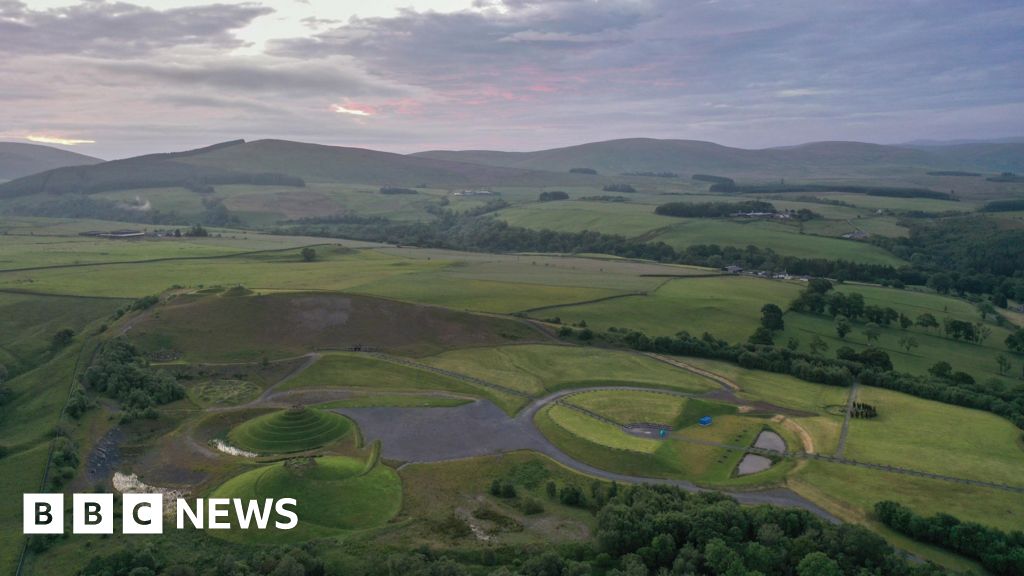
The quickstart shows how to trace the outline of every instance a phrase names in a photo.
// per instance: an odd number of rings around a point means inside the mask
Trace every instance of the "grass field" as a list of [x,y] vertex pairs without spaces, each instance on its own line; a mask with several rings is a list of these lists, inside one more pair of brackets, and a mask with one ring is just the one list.
[[702,392],[716,387],[712,381],[642,355],[603,349],[546,345],[518,345],[457,350],[422,359],[436,367],[470,375],[533,395],[564,388],[577,388],[589,386],[626,385],[665,388],[689,392]]
[[242,404],[255,398],[261,393],[261,388],[254,383],[243,380],[227,379],[215,379],[189,387],[188,392],[190,399],[202,406],[226,406]]
[[135,298],[161,292],[175,285],[187,287],[246,285],[250,288],[268,290],[341,290],[390,276],[445,266],[445,262],[415,261],[391,257],[372,251],[353,251],[346,248],[319,247],[317,262],[303,262],[298,249],[227,257],[121,264],[104,264],[85,268],[69,267],[17,272],[0,272],[0,288],[59,294]]
[[40,296],[28,294],[0,293],[0,363],[6,367],[10,378],[31,369],[54,357],[51,347],[53,335],[60,330],[71,329],[82,338],[81,332],[95,320],[109,315],[127,302],[121,300]]
[[630,435],[618,427],[601,421],[568,407],[551,405],[538,412],[534,419],[541,432],[561,449],[574,458],[602,469],[636,476],[683,479],[707,485],[775,483],[781,481],[781,474],[775,472],[774,468],[760,474],[737,479],[732,475],[744,452],[689,441],[686,439],[734,444],[742,446],[751,444],[757,435],[767,424],[766,419],[726,415],[716,417],[714,424],[706,428],[694,426],[673,433],[664,441]]
[[1024,520],[1024,500],[1017,494],[986,488],[902,475],[881,471],[815,461],[807,464],[790,486],[816,502],[823,497],[834,502],[850,521],[868,521],[873,504],[882,500],[893,500],[911,507],[920,515],[947,513],[967,521],[972,521],[1006,530],[1019,530]]
[[[981,344],[958,341],[942,336],[939,329],[926,330],[915,326],[903,331],[896,325],[882,328],[881,335],[876,345],[887,352],[898,370],[922,374],[935,363],[941,361],[949,362],[955,369],[968,372],[980,381],[1000,377],[995,357],[1006,352],[1004,341],[1010,331],[989,321],[985,324],[993,334]],[[845,293],[857,292],[863,295],[866,304],[893,308],[913,319],[924,313],[930,313],[941,323],[946,317],[974,323],[982,320],[974,305],[964,300],[923,291],[900,290],[873,286],[847,284],[838,286],[838,290]],[[785,314],[786,329],[775,341],[782,342],[793,336],[806,345],[815,334],[829,343],[829,355],[842,345],[860,350],[868,345],[863,322],[855,323],[852,332],[842,341],[836,334],[832,317],[818,316],[789,312]],[[920,345],[908,352],[898,342],[906,336],[912,336]]]
[[244,450],[264,454],[300,452],[325,446],[351,433],[352,423],[346,418],[336,413],[302,407],[279,411],[257,417],[236,427],[229,432],[228,439],[232,444]]
[[677,279],[666,282],[650,295],[629,297],[573,306],[556,307],[539,311],[532,316],[544,318],[559,317],[563,323],[577,323],[584,320],[593,330],[605,330],[610,327],[628,328],[642,331],[651,336],[672,335],[683,330],[699,337],[705,331],[732,342],[745,341],[758,325],[763,304],[773,302],[784,308],[800,291],[801,285],[794,282],[777,281],[743,276],[720,276],[722,277]]
[[568,396],[564,401],[590,410],[621,424],[644,423],[659,423],[673,426],[680,417],[690,400],[672,395],[638,391],[607,390],[586,392]]
[[880,416],[870,420],[855,419],[851,422],[846,455],[853,459],[890,464],[948,475],[1024,486],[1024,438],[1019,430],[1008,421],[989,413],[916,398],[905,394],[877,388],[861,387],[857,400],[877,407]]
[[436,390],[487,397],[507,411],[514,411],[523,405],[524,399],[501,393],[492,389],[474,385],[441,375],[355,353],[328,353],[313,365],[285,384],[283,390],[343,387],[378,392]]
[[623,291],[604,288],[592,288],[472,279],[442,272],[419,274],[402,278],[387,278],[354,286],[353,290],[361,293],[412,302],[442,306],[464,310],[506,313],[538,307],[596,299],[621,294]]
[[189,295],[178,297],[141,314],[127,318],[118,326],[132,326],[127,335],[145,351],[176,350],[188,361],[255,361],[298,356],[319,349],[342,349],[357,346],[368,346],[405,354],[431,354],[459,346],[496,344],[542,338],[530,325],[511,319],[479,315],[356,295],[306,292],[269,294],[252,296],[232,296],[226,295]]
[[683,221],[660,231],[650,239],[664,242],[679,249],[698,244],[714,244],[744,248],[749,245],[773,249],[777,254],[809,258],[840,259],[869,264],[900,265],[900,259],[881,248],[866,243],[849,240],[802,234],[794,226],[762,221],[742,222],[728,220],[695,218],[691,219],[675,219]]
[[366,463],[358,459],[334,456],[274,464],[248,471],[226,482],[212,492],[211,497],[254,499],[261,502],[266,498],[295,498],[297,502],[295,510],[300,520],[297,527],[289,531],[269,529],[265,531],[235,529],[214,534],[237,542],[271,544],[293,543],[316,538],[336,537],[381,526],[397,514],[400,509],[402,488],[398,476],[392,469],[379,464],[365,472]]
[[26,537],[22,535],[22,494],[38,492],[49,453],[49,443],[39,443],[30,449],[0,459],[0,475],[4,479],[0,484],[0,547],[0,572],[13,575]]
[[654,453],[661,446],[661,441],[634,436],[625,432],[619,427],[599,420],[571,408],[557,404],[545,410],[548,417],[560,427],[571,434],[592,443],[601,445],[614,450],[622,450],[650,454]]
[[[499,211],[496,216],[512,225],[536,229],[546,229],[570,232],[579,232],[585,230],[596,231],[630,237],[642,235],[652,230],[677,223],[678,219],[672,217],[656,215],[652,205],[629,202],[617,203],[570,200],[528,204]],[[603,192],[593,194],[615,195]]]
[[343,408],[390,407],[457,407],[472,402],[472,399],[447,396],[415,394],[356,394],[346,399],[319,404],[315,407],[324,409]]

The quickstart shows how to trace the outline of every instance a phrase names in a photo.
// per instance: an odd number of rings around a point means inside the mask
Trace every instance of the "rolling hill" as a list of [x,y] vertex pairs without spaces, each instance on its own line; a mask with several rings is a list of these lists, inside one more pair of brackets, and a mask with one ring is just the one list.
[[632,138],[606,141],[532,152],[505,152],[481,150],[451,151],[438,150],[415,153],[416,157],[528,169],[562,172],[578,167],[593,168],[604,174],[613,175],[626,172],[671,171],[686,175],[696,173],[718,173],[731,176],[739,175],[756,176],[773,175],[797,177],[819,176],[856,176],[920,172],[925,169],[976,170],[989,172],[1024,171],[1024,143],[968,144],[938,148],[920,148],[852,142],[817,142],[795,146],[753,150],[729,147],[703,141]]
[[543,173],[532,169],[495,166],[391,153],[359,148],[321,145],[280,140],[260,140],[233,146],[224,147],[201,154],[191,156],[184,161],[194,165],[242,171],[260,170],[278,172],[300,177],[312,182],[341,182],[376,185],[396,185],[413,186],[424,184],[433,187],[513,185],[542,185],[554,183],[570,183],[574,181],[593,181],[576,175]]
[[570,174],[553,174],[531,170],[438,160],[356,148],[319,145],[278,140],[263,140],[251,142],[237,140],[185,152],[166,154],[154,154],[84,166],[57,168],[0,184],[0,199],[39,193],[62,194],[81,194],[150,188],[183,187],[192,189],[225,184],[244,184],[303,187],[306,182],[339,182],[377,186],[405,186],[458,187],[507,185],[541,185],[578,182],[593,182],[593,178]]
[[0,181],[17,179],[36,173],[68,166],[90,165],[100,163],[101,159],[42,145],[8,142],[0,142]]

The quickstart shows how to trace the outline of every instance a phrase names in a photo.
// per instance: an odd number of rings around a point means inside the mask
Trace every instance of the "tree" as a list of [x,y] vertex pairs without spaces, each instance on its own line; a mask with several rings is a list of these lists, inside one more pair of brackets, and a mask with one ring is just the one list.
[[764,326],[759,326],[755,331],[747,340],[751,344],[769,346],[773,344],[773,332]]
[[53,335],[51,342],[51,350],[56,351],[62,349],[71,343],[75,334],[73,330],[67,328],[60,330]]
[[914,323],[909,317],[901,313],[899,315],[899,322],[901,329],[906,330],[910,328]]
[[853,329],[850,323],[848,318],[842,315],[840,315],[835,318],[835,329],[839,338],[844,339],[848,333]]
[[780,331],[784,329],[783,310],[775,304],[767,303],[761,309],[762,315],[761,322],[761,326],[771,331]]
[[819,355],[828,350],[829,346],[819,335],[815,335],[808,346],[812,353],[816,355]]
[[877,342],[877,341],[881,334],[881,329],[879,325],[873,322],[869,322],[869,323],[865,325],[864,331],[863,331],[866,337],[869,342]]
[[311,247],[304,247],[301,251],[301,255],[304,262],[310,262],[315,260],[317,255],[315,249]]
[[942,272],[935,274],[928,278],[927,285],[932,288],[937,292],[941,294],[948,294],[952,288],[954,283],[950,274]]
[[1018,353],[1024,353],[1024,328],[1018,328],[1015,332],[1009,335],[1005,340],[1005,344],[1009,350]]
[[995,316],[997,313],[993,304],[987,301],[982,301],[977,305],[977,309],[980,315],[982,320],[986,320],[989,315]]
[[837,563],[822,552],[812,552],[803,557],[803,558],[797,566],[796,572],[798,576],[841,576],[843,573]]
[[1009,371],[1012,366],[1008,358],[1003,354],[999,354],[996,356],[996,360],[999,372],[1002,375]]
[[929,373],[936,378],[947,379],[952,375],[952,366],[947,362],[941,361],[936,363],[928,369]]
[[905,336],[899,339],[899,343],[900,347],[904,348],[908,354],[914,348],[918,347],[919,345],[915,338],[912,336]]
[[922,313],[917,317],[916,322],[917,326],[925,329],[938,328],[940,325],[936,318],[932,314],[928,313]]
[[800,341],[794,337],[790,337],[788,340],[786,345],[789,350],[793,351],[797,351],[800,345]]

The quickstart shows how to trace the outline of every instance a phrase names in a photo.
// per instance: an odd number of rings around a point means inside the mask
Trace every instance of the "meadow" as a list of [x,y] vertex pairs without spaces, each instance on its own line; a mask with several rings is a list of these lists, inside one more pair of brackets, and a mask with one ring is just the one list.
[[[542,433],[570,456],[606,470],[652,477],[684,479],[712,487],[750,489],[785,486],[923,556],[962,566],[962,561],[913,544],[873,524],[868,511],[877,499],[898,499],[924,513],[941,511],[1011,529],[1024,517],[1013,494],[822,462],[786,459],[749,478],[733,476],[742,453],[706,443],[748,445],[764,427],[777,431],[791,448],[834,454],[844,418],[829,411],[845,404],[850,389],[812,384],[795,378],[702,359],[680,359],[691,366],[718,374],[739,387],[728,401],[720,383],[643,354],[556,341],[553,322],[543,329],[510,313],[528,311],[532,319],[585,325],[598,332],[612,327],[642,330],[652,336],[707,332],[734,342],[744,342],[758,324],[764,303],[786,307],[805,284],[740,276],[690,277],[715,271],[592,255],[480,254],[316,240],[317,260],[303,263],[298,251],[309,238],[245,236],[122,244],[76,236],[80,222],[6,221],[8,266],[19,266],[36,258],[51,269],[0,271],[0,289],[26,292],[0,292],[0,363],[26,368],[4,384],[15,393],[0,422],[1,443],[11,451],[0,463],[10,494],[38,489],[49,439],[81,358],[87,358],[98,341],[124,335],[147,353],[175,352],[162,366],[172,370],[207,368],[185,384],[190,397],[161,408],[159,419],[132,424],[124,470],[142,470],[154,482],[185,478],[175,459],[203,478],[194,485],[201,494],[270,497],[299,490],[304,498],[328,503],[320,509],[300,509],[308,527],[283,539],[259,536],[261,543],[343,540],[365,546],[487,547],[472,537],[456,542],[437,532],[452,514],[483,524],[471,512],[483,507],[519,522],[521,532],[484,524],[499,544],[579,541],[594,528],[592,513],[548,499],[523,466],[560,482],[588,486],[592,481],[531,452],[406,467],[397,472],[380,463],[368,468],[356,425],[329,409],[373,406],[451,408],[484,397],[514,415],[529,399],[417,366],[415,362],[484,380],[536,398],[557,390],[603,385],[654,388],[712,397],[688,398],[655,392],[608,390],[573,393],[563,400],[622,423],[655,422],[674,427],[665,440],[638,437],[568,406],[555,404],[539,410],[534,421]],[[859,399],[879,407],[879,418],[851,422],[846,457],[970,478],[1018,483],[1023,449],[1019,430],[998,416],[862,386]],[[898,348],[900,328],[884,328],[879,344],[900,368],[920,373],[940,358],[983,379],[993,375],[1005,330],[989,322],[993,334],[984,345],[957,343],[915,327],[908,330],[922,345],[908,354]],[[836,290],[862,292],[868,304],[891,306],[904,314],[981,320],[971,302],[929,293],[841,283]],[[836,347],[865,345],[861,324],[840,343],[828,318],[788,313],[777,343],[796,336],[803,350],[815,334]],[[302,468],[200,454],[213,437],[261,454],[331,453]],[[99,403],[82,421],[70,421],[83,460],[118,419],[115,404],[97,396]],[[543,502],[544,512],[534,518],[486,491],[493,477],[532,478],[516,489]],[[264,394],[310,393],[314,406],[298,411],[245,406]],[[155,307],[114,320],[110,315],[137,297],[161,293],[175,285]],[[57,544],[51,555],[62,566],[76,566],[84,546],[70,542]],[[0,560],[9,565],[23,540],[6,537],[17,525],[1,526]],[[502,214],[551,209],[533,205],[530,190],[508,191],[520,201]],[[70,347],[50,352],[52,333],[66,326],[78,334]],[[373,346],[389,355],[336,351],[354,345]],[[701,415],[714,415],[715,424],[705,429],[694,424]],[[89,539],[96,550],[113,550],[118,544]],[[29,559],[39,573],[49,553]],[[239,203],[250,192],[226,190]],[[241,537],[231,531],[222,537],[236,546]],[[395,356],[415,359],[412,366],[395,362]],[[48,244],[67,248],[46,253]]]
[[425,363],[448,370],[473,376],[536,396],[558,389],[594,386],[626,386],[662,388],[687,392],[701,392],[715,388],[714,382],[642,355],[621,351],[549,345],[516,345],[512,346],[479,348],[452,351],[421,359]]
[[689,278],[668,280],[650,294],[584,304],[549,308],[533,313],[533,317],[544,318],[558,317],[566,324],[577,324],[582,321],[595,330],[606,330],[611,327],[639,330],[651,336],[670,335],[685,331],[698,336],[706,332],[733,342],[744,341],[755,329],[759,320],[761,307],[767,303],[776,303],[784,308],[800,292],[801,284],[794,282],[774,281],[742,276],[721,276],[709,278]]

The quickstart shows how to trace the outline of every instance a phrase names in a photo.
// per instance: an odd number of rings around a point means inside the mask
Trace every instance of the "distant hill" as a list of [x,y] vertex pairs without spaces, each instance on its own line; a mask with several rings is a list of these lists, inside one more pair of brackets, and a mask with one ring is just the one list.
[[100,159],[52,147],[40,145],[10,142],[0,142],[0,180],[12,180],[36,173],[61,167],[96,164],[103,161]]
[[305,186],[301,178],[261,170],[248,172],[188,163],[185,161],[225,148],[243,145],[243,141],[239,140],[190,151],[166,154],[155,154],[82,166],[71,166],[52,169],[0,184],[0,198],[32,195],[37,193],[58,194],[89,194],[109,191],[180,186],[203,192],[211,185],[242,183],[265,185]]
[[424,183],[432,187],[514,185],[540,185],[592,181],[578,175],[541,173],[530,169],[521,169],[390,153],[360,148],[333,146],[267,139],[221,148],[197,155],[193,155],[182,161],[195,165],[242,171],[263,170],[298,176],[310,181],[355,183],[384,186],[414,186]]
[[405,186],[460,187],[506,185],[541,185],[593,181],[580,175],[543,173],[536,171],[415,157],[371,150],[274,140],[249,141],[235,140],[200,149],[168,154],[154,154],[84,166],[57,168],[0,184],[0,198],[44,193],[53,194],[88,194],[107,191],[167,187],[184,187],[200,191],[210,186],[233,184],[304,186],[306,180],[318,182],[339,182],[380,186]]
[[561,172],[576,168],[591,168],[610,177],[624,172],[669,171],[682,174],[709,173],[728,175],[798,177],[879,175],[918,172],[924,169],[975,170],[990,172],[1017,171],[1024,169],[1024,144],[968,144],[938,147],[889,146],[856,142],[817,142],[795,146],[752,150],[728,147],[704,141],[635,138],[606,141],[532,152],[503,152],[482,150],[450,151],[439,150],[416,153],[415,157],[468,162],[498,166]]

